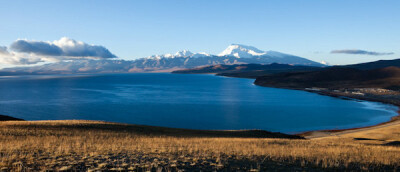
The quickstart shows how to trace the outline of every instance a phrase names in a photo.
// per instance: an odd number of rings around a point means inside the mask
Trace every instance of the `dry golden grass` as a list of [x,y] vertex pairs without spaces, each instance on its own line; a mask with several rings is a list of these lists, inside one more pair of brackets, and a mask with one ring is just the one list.
[[400,121],[396,121],[393,123],[397,125],[391,125],[391,122],[387,125],[382,126],[378,126],[374,127],[376,128],[363,130],[352,133],[345,133],[340,135],[340,137],[345,138],[367,138],[373,140],[383,141],[385,142],[396,141],[400,141]]
[[[391,141],[399,141],[400,124],[374,131],[362,131],[365,133],[350,133],[346,135],[307,140],[247,138],[182,137],[166,136],[152,136],[128,127],[130,125],[90,121],[34,121],[9,122],[0,122],[0,165],[3,170],[25,170],[29,171],[50,170],[111,170],[122,171],[126,170],[141,171],[176,171],[180,169],[195,170],[201,169],[206,171],[223,170],[262,171],[270,169],[281,170],[389,170],[399,169],[400,164],[400,146],[387,146],[381,145]],[[368,138],[373,133],[385,133],[382,137],[374,134],[371,139],[381,139],[379,140],[354,140],[353,137]]]

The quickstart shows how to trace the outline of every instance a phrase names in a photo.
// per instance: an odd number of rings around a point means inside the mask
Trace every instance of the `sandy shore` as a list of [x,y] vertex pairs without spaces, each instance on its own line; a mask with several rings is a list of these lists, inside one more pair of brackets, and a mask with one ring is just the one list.
[[347,134],[352,134],[360,132],[365,132],[372,131],[378,129],[395,126],[400,127],[400,120],[397,119],[393,120],[375,125],[371,126],[364,127],[358,128],[354,128],[339,130],[320,130],[305,132],[297,135],[299,135],[304,137],[307,139],[311,139],[327,137],[340,137]]

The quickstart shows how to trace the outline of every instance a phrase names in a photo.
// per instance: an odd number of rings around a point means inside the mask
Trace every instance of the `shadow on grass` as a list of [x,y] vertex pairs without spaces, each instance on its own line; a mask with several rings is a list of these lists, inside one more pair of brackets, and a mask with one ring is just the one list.
[[112,123],[101,123],[81,122],[83,123],[65,124],[61,123],[56,125],[43,123],[44,124],[31,123],[19,125],[8,125],[11,127],[30,129],[60,130],[97,130],[113,132],[120,132],[136,134],[140,135],[153,136],[163,136],[186,137],[209,137],[232,138],[275,138],[298,139],[304,139],[303,137],[294,135],[290,135],[277,132],[272,132],[261,130],[202,130],[182,129],[162,127],[149,126],[141,125],[135,125]]

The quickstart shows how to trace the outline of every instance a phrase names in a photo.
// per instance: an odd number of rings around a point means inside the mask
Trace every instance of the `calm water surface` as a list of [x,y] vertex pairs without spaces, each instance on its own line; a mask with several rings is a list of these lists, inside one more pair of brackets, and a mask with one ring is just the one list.
[[160,74],[112,74],[108,75],[44,76],[0,77],[0,114],[8,115],[29,120],[79,119],[98,120],[181,128],[204,129],[260,129],[290,133],[318,129],[338,129],[371,125],[386,121],[397,114],[397,107],[378,103],[344,100],[301,91],[261,87],[253,85],[253,80],[249,79],[230,78],[207,75]]

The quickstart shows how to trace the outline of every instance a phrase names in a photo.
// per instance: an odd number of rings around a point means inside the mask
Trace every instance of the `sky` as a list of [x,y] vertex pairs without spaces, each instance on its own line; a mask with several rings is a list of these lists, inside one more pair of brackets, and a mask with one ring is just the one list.
[[[0,1],[0,52],[2,46],[9,50],[12,44],[16,47],[17,40],[40,41],[56,41],[65,46],[68,42],[59,41],[64,37],[76,40],[84,46],[98,45],[91,47],[93,50],[102,49],[106,55],[100,53],[99,58],[106,56],[115,56],[121,59],[131,60],[156,54],[174,53],[180,50],[186,49],[195,52],[206,52],[212,54],[218,54],[231,44],[241,44],[254,46],[262,50],[272,50],[304,57],[318,62],[325,61],[332,65],[341,64],[350,64],[385,59],[393,59],[400,58],[400,0],[341,0],[329,1],[307,0],[176,0],[145,0],[141,1],[127,0],[64,0],[43,0],[39,1],[29,0]],[[58,51],[60,55],[73,54],[73,51]]]

